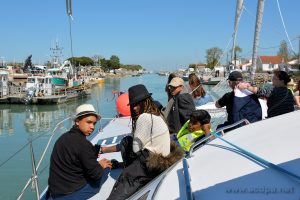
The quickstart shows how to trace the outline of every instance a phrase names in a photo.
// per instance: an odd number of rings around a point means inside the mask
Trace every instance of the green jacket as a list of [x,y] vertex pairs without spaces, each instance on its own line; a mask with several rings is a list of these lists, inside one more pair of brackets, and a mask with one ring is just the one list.
[[191,133],[188,130],[189,119],[182,127],[179,131],[177,135],[177,138],[180,145],[184,150],[185,151],[189,151],[191,146],[195,143],[196,139],[200,137],[205,135],[205,133],[202,129],[197,131],[195,131]]

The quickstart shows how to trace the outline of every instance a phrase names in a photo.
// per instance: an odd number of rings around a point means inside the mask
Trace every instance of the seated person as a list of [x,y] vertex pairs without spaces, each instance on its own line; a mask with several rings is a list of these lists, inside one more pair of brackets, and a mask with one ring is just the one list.
[[[217,125],[217,129],[233,124],[243,119],[247,119],[248,121],[252,123],[257,121],[262,120],[262,111],[257,95],[256,95],[249,91],[244,88],[242,89],[237,87],[243,83],[243,77],[241,72],[237,71],[234,71],[229,74],[228,83],[232,91],[225,94],[219,100],[215,102],[215,107],[220,108],[226,106],[227,116],[227,120],[225,123]],[[224,132],[231,130],[240,126],[237,126],[230,129],[225,130]]]
[[97,114],[94,108],[91,104],[84,104],[77,107],[74,122],[74,126],[67,132],[58,138],[54,146],[51,156],[48,183],[49,187],[45,199],[49,200],[64,199],[68,199],[81,200],[90,198],[99,192],[101,185],[101,181],[106,178],[112,165],[110,161],[106,159],[96,160],[100,146],[93,146],[91,142],[86,139],[94,130],[96,122],[100,119],[100,115]]
[[[292,78],[290,82],[288,82],[287,86],[289,90],[290,90],[293,95],[295,103],[296,103],[297,107],[300,107],[299,97],[299,83],[300,79],[298,82],[298,84],[295,84]],[[296,88],[297,86],[298,88]]]
[[299,96],[300,90],[300,79],[297,84],[297,88],[295,94],[294,92],[294,96],[296,103],[296,104],[298,107],[299,109],[300,107],[300,94]]
[[189,76],[189,85],[192,91],[190,93],[192,96],[195,106],[200,106],[205,104],[211,101],[213,101],[212,99],[206,92],[202,86],[200,82],[200,80],[195,73],[191,73]]
[[268,108],[267,112],[268,114],[268,118],[274,117],[280,115],[294,111],[294,106],[295,102],[294,97],[291,91],[291,90],[288,89],[287,84],[291,81],[290,77],[285,71],[275,70],[274,69],[272,81],[273,88],[269,89],[261,88],[253,86],[252,86],[248,83],[242,83],[238,85],[238,88],[242,89],[246,89],[254,93],[259,97],[263,96],[267,98],[267,104]]
[[[183,152],[175,142],[171,144],[168,127],[161,114],[159,109],[152,99],[151,95],[143,84],[139,84],[129,88],[129,102],[132,120],[132,136],[128,136],[123,138],[120,144],[108,147],[101,147],[100,152],[104,153],[120,151],[122,156],[124,169],[115,184],[108,199],[111,200],[127,199],[137,191],[178,160],[183,157]],[[122,165],[116,161],[112,161],[113,167]]]
[[192,112],[192,113],[189,120],[185,123],[178,133],[177,136],[178,142],[185,152],[188,152],[193,144],[211,133],[211,126],[210,122],[211,118],[210,114],[207,111],[203,110],[196,110]]

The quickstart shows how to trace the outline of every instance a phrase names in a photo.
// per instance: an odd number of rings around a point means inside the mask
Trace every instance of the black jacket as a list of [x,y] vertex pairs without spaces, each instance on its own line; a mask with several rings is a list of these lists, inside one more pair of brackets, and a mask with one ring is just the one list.
[[127,167],[123,171],[117,180],[108,199],[106,200],[123,200],[128,198],[145,185],[177,161],[183,157],[183,150],[175,142],[171,142],[171,152],[168,156],[164,157],[160,154],[151,153],[146,149],[137,152],[137,156],[135,160]]
[[173,133],[178,133],[178,132],[180,129],[190,117],[190,115],[195,109],[195,105],[193,100],[190,94],[188,93],[187,93],[178,94],[178,95],[172,98],[174,98],[174,103],[172,108],[171,109],[167,118],[167,123],[169,128],[169,132],[172,134]]
[[[235,97],[234,92],[232,91],[225,94],[218,100],[218,104],[222,107],[226,106],[227,116],[227,121],[223,124],[218,125],[217,128],[218,129],[228,125],[233,124],[243,119],[246,119],[251,123],[258,121],[262,119],[262,111],[257,95],[255,94],[243,97]],[[241,126],[242,125],[226,130],[228,131]]]
[[72,193],[86,185],[88,181],[96,181],[100,179],[103,172],[103,169],[97,161],[97,156],[99,148],[93,146],[91,142],[87,140],[85,135],[74,125],[70,130],[62,135],[56,142],[52,152],[50,164],[50,171],[48,183],[49,185],[49,191],[51,195],[71,194]]

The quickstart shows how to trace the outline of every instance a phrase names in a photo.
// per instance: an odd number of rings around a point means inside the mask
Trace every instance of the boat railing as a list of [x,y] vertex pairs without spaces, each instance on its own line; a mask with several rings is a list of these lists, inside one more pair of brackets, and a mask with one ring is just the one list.
[[32,141],[29,142],[30,146],[31,159],[32,165],[32,169],[33,173],[31,177],[28,180],[20,193],[17,198],[17,200],[23,199],[22,198],[26,190],[31,183],[33,183],[36,194],[37,200],[41,199],[40,198],[40,195],[39,190],[40,192],[38,185],[38,169],[39,169],[41,164],[44,159],[46,153],[54,136],[56,131],[60,126],[62,123],[72,118],[73,117],[67,117],[67,118],[57,123],[55,127],[51,133],[50,137],[43,152],[37,165],[35,164],[35,160],[34,153],[32,147]]
[[191,182],[190,184],[191,179],[189,171],[188,167],[189,169],[188,163],[186,158],[185,158],[182,160],[183,164],[183,171],[185,183],[186,196],[186,200],[193,200],[193,196],[191,186]]
[[[233,127],[239,126],[244,123],[246,124],[250,124],[250,123],[247,119],[243,119],[237,122],[226,126],[216,130],[215,132],[216,134],[221,133],[222,136],[226,135],[224,131],[230,129],[235,128]],[[188,153],[188,156],[191,157],[193,152],[194,152],[194,150],[202,144],[204,144],[210,140],[214,139],[215,137],[215,136],[211,134],[202,139],[194,143],[191,147]]]

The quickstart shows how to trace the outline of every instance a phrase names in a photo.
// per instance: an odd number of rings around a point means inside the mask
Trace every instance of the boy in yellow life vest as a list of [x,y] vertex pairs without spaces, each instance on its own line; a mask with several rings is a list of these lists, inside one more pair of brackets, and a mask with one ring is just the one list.
[[180,145],[183,149],[184,151],[188,152],[193,144],[197,141],[201,139],[210,134],[211,130],[211,126],[210,122],[211,118],[210,114],[207,111],[203,110],[194,110],[190,116],[190,118],[182,127],[179,131],[177,135],[177,138]]

